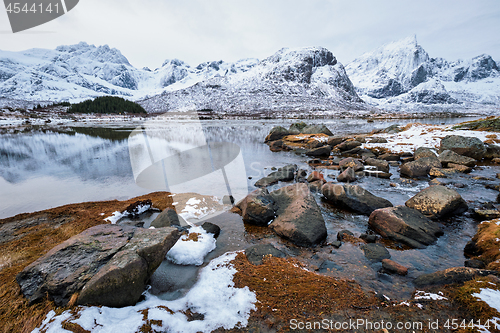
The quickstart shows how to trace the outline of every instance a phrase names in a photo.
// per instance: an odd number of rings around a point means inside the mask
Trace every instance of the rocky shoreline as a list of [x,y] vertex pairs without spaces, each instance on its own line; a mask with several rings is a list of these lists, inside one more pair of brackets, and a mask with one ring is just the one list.
[[[481,177],[488,183],[483,187],[499,191],[499,174],[494,173],[481,176],[469,176],[476,170],[489,166],[497,169],[500,161],[500,135],[494,127],[499,118],[472,123],[479,131],[431,125],[395,126],[368,134],[336,136],[326,127],[295,123],[289,129],[274,127],[265,140],[272,152],[289,151],[309,158],[307,169],[294,165],[282,166],[254,183],[257,188],[231,210],[231,219],[237,219],[247,234],[257,234],[242,249],[231,262],[236,271],[233,279],[237,288],[247,288],[257,296],[256,308],[250,312],[246,329],[257,331],[289,331],[291,318],[306,322],[323,318],[333,321],[350,318],[420,321],[443,320],[450,317],[483,322],[500,317],[498,310],[472,296],[486,288],[498,293],[500,286],[500,229],[499,193],[496,202],[467,202],[457,191],[464,178]],[[0,312],[4,331],[28,331],[40,326],[50,309],[60,314],[67,309],[77,313],[83,309],[78,304],[113,306],[133,305],[139,300],[151,276],[167,253],[183,233],[184,241],[201,242],[204,231],[190,233],[186,224],[176,215],[170,194],[158,192],[122,202],[115,201],[71,205],[0,220],[0,243],[4,246],[1,293],[13,306]],[[457,254],[463,252],[467,258],[463,266],[416,276],[408,273],[415,269],[397,262],[388,250],[427,249],[444,235],[443,226],[452,223],[465,213],[478,221],[478,231],[464,249],[457,249]],[[415,288],[411,300],[392,300],[351,280],[331,276],[339,266],[322,253],[342,248],[360,249],[368,262],[379,267],[383,276],[400,276]],[[402,205],[394,205],[390,200],[370,192],[358,181],[366,177],[376,177],[388,188],[398,186],[398,182],[428,181],[429,186],[420,190]],[[336,231],[334,241],[325,223],[324,209],[318,205],[318,199],[331,207],[367,217],[366,232],[358,233],[345,229]],[[104,219],[116,211],[139,215],[152,208],[162,212],[151,224],[152,229],[109,223]],[[214,218],[202,227],[216,239],[231,231]],[[109,297],[101,290],[110,280],[114,289],[122,283],[121,294],[134,294],[131,298]],[[67,253],[69,248],[74,253],[87,253],[74,267],[61,263],[69,258],[55,253]],[[160,327],[169,324],[156,322],[146,314],[141,331],[153,332],[152,323]],[[76,332],[84,329],[69,318],[60,322],[63,328]],[[302,259],[320,255],[326,259],[315,269]],[[203,320],[203,313],[190,309],[181,313],[192,320]],[[71,272],[46,266],[51,260],[54,265],[73,267]],[[135,241],[136,234],[145,239],[158,239],[158,243]],[[450,331],[442,327],[423,330],[431,332]],[[135,283],[133,274],[122,274],[117,267],[127,272],[137,272]],[[280,239],[279,243],[269,243],[267,239]],[[97,286],[97,293],[84,285]],[[90,300],[87,294],[100,296]],[[493,323],[489,331],[496,332]],[[294,259],[293,253],[302,253]],[[57,279],[44,279],[49,275]],[[109,295],[117,295],[116,289]]]

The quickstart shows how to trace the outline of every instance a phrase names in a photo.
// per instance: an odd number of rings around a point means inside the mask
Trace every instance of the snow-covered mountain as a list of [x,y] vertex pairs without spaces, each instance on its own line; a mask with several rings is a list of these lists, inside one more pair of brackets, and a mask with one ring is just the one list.
[[500,72],[499,65],[488,55],[484,54],[468,60],[459,60],[451,63],[442,58],[431,58],[423,48],[418,44],[415,36],[385,45],[363,55],[347,65],[346,70],[359,95],[370,104],[386,108],[406,106],[417,107],[428,105],[436,105],[453,108],[458,107],[469,108],[482,105],[495,106],[500,106]]
[[244,114],[249,113],[272,114],[297,111],[302,112],[314,111],[316,112],[352,109],[366,110],[366,106],[356,93],[354,87],[348,77],[343,66],[328,49],[318,47],[307,47],[309,48],[291,49],[285,48],[254,66],[247,71],[224,76],[217,76],[198,83],[188,88],[177,91],[165,92],[160,95],[139,102],[147,111],[160,112],[182,110],[206,110],[218,113]]
[[131,99],[137,99],[158,94],[164,91],[181,89],[215,76],[222,75],[229,75],[246,71],[257,63],[258,59],[247,59],[232,63],[227,63],[222,61],[202,63],[196,67],[191,67],[182,61],[175,59],[165,61],[161,67],[153,71],[146,69],[138,69],[131,65],[125,56],[119,51],[106,45],[98,47],[82,42],[75,45],[57,47],[55,50],[35,49],[19,52],[0,51],[0,98],[5,98],[32,101],[78,101],[92,97],[107,95],[115,95],[127,97]]

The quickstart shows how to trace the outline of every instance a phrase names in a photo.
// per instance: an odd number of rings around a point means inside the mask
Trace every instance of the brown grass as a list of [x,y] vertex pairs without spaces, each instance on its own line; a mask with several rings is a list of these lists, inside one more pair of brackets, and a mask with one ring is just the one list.
[[500,241],[496,241],[498,239],[500,240],[500,225],[496,224],[500,219],[495,220],[482,222],[478,227],[478,230],[476,234],[473,238],[481,254],[478,259],[482,260],[486,264],[488,269],[496,270],[500,271]]
[[[154,207],[162,210],[168,207],[173,208],[172,199],[167,192],[157,192],[124,201],[112,200],[114,201],[92,202],[67,205],[39,212],[19,215],[9,218],[0,220],[0,230],[12,225],[17,228],[9,228],[7,237],[0,243],[2,255],[6,260],[0,268],[0,332],[4,333],[19,332],[30,332],[40,324],[50,310],[62,311],[64,309],[56,309],[53,303],[48,300],[29,306],[27,301],[23,296],[15,279],[16,275],[25,267],[43,255],[56,245],[85,230],[96,225],[108,223],[103,219],[109,216],[115,211],[124,211],[128,205],[138,200],[151,199]],[[25,226],[24,221],[36,221],[30,225]]]

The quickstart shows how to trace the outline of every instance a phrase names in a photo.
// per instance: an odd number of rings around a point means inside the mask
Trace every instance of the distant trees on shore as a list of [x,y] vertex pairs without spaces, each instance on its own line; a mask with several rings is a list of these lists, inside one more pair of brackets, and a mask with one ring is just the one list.
[[103,97],[98,97],[93,100],[86,100],[77,104],[73,104],[69,107],[68,112],[75,113],[104,113],[108,114],[115,113],[131,113],[135,114],[140,113],[146,113],[143,107],[136,103],[131,101],[126,100],[120,97],[112,96],[101,96]]

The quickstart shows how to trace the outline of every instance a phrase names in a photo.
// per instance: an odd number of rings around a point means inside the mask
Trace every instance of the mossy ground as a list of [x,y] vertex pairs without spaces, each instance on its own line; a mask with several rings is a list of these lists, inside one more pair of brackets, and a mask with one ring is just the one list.
[[460,124],[453,127],[453,129],[468,129],[472,130],[485,131],[500,132],[500,117],[490,116],[492,117],[489,117],[477,120],[465,122]]

